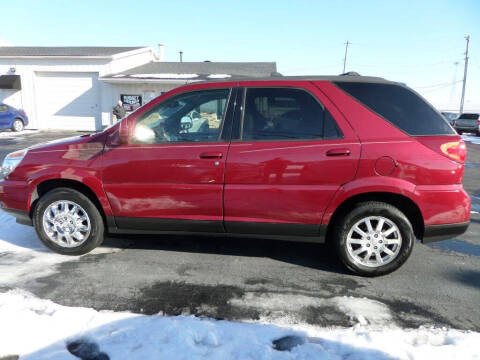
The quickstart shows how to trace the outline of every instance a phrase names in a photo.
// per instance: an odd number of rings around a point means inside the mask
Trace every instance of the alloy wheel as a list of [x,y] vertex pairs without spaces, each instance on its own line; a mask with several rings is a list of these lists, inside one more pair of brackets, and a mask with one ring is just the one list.
[[362,219],[354,224],[351,228],[347,236],[346,244],[348,252],[355,262],[365,266],[373,268],[383,266],[393,261],[398,255],[400,251],[402,243],[402,237],[398,226],[391,220],[381,216],[370,216]]
[[91,225],[89,217],[86,211],[79,205],[74,202],[65,200],[62,200],[54,202],[47,207],[43,214],[43,228],[46,234],[51,241],[60,246],[69,248],[78,246],[85,242],[90,234],[91,230]]

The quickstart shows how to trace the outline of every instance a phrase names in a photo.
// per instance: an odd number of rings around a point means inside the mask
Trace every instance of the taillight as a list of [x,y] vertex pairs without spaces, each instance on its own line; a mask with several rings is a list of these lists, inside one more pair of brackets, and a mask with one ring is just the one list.
[[444,143],[440,146],[440,148],[443,154],[444,154],[451,159],[461,163],[464,163],[466,158],[466,147],[465,143],[462,139],[461,141],[450,142]]

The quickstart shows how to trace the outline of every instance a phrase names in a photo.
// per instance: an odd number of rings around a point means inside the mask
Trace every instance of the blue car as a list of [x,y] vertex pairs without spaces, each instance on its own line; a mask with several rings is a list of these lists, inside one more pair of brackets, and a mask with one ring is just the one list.
[[23,110],[18,110],[8,105],[4,104],[0,104],[0,130],[9,129],[16,132],[23,131],[24,127],[28,125],[28,118]]

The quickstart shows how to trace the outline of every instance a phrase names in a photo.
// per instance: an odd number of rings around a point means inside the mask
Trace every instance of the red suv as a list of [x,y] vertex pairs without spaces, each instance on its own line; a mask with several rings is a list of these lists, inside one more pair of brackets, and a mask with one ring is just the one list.
[[44,244],[58,253],[72,255],[84,254],[101,244],[105,233],[190,233],[242,237],[255,237],[314,242],[331,242],[347,267],[357,273],[370,276],[388,273],[402,265],[409,257],[416,238],[426,242],[454,237],[466,231],[470,216],[470,199],[462,186],[466,149],[465,144],[443,117],[419,95],[405,86],[379,78],[355,76],[334,76],[330,77],[285,77],[197,83],[175,89],[155,99],[113,126],[100,133],[37,146],[8,155],[3,166],[4,178],[0,183],[0,200],[3,209],[17,217],[19,223],[33,225]]

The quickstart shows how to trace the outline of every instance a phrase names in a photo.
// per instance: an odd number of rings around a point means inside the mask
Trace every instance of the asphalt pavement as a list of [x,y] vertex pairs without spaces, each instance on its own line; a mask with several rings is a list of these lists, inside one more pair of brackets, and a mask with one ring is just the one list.
[[[108,237],[102,246],[118,248],[119,251],[87,255],[76,261],[70,261],[58,265],[53,274],[32,280],[19,286],[39,296],[63,305],[91,307],[98,309],[125,310],[148,314],[160,313],[172,315],[187,314],[235,320],[281,319],[292,323],[304,322],[326,326],[351,325],[353,321],[348,314],[331,305],[328,299],[341,296],[364,297],[383,302],[389,306],[398,324],[408,328],[428,324],[480,331],[480,214],[472,212],[472,221],[467,233],[457,238],[428,245],[417,242],[411,257],[403,267],[391,274],[377,278],[363,278],[347,272],[327,247],[323,245],[260,240],[182,236],[124,236]],[[473,201],[473,211],[480,212],[480,145],[467,144],[468,153],[464,184]],[[0,136],[0,160],[8,152],[26,147],[33,143],[73,134],[40,132],[22,136]]]

